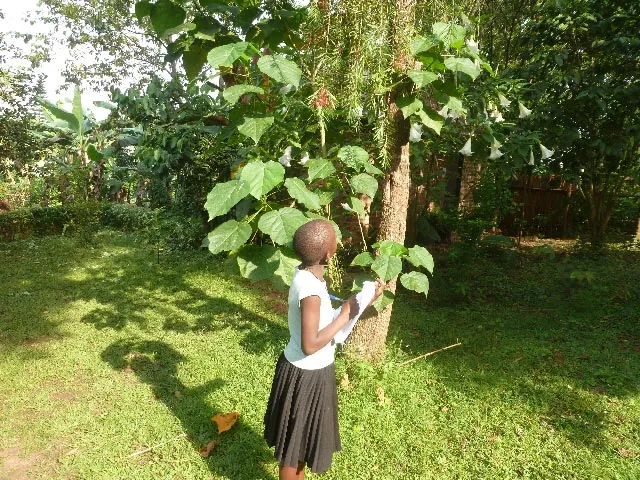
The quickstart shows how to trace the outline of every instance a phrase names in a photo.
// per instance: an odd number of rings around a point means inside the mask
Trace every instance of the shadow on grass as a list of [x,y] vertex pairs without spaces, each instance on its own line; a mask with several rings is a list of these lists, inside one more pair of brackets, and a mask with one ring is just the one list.
[[[477,262],[462,268],[458,265],[442,266],[433,281],[429,301],[404,292],[395,303],[390,333],[414,357],[461,340],[462,346],[418,362],[428,362],[436,369],[439,383],[468,397],[476,397],[480,403],[502,397],[528,411],[536,414],[542,423],[550,424],[571,442],[599,450],[611,449],[611,440],[607,438],[607,430],[614,418],[610,412],[619,399],[637,396],[640,391],[640,313],[640,255],[630,254],[593,261],[578,259],[544,264],[506,265]],[[590,284],[578,284],[569,280],[572,271],[591,271],[596,279]],[[456,282],[465,282],[464,294],[455,299]]]
[[119,341],[110,345],[101,355],[102,359],[116,370],[131,368],[141,381],[151,386],[154,396],[165,404],[180,423],[196,451],[214,438],[220,442],[205,461],[212,473],[235,479],[271,479],[275,478],[264,469],[263,464],[272,460],[272,455],[261,435],[252,429],[240,418],[231,430],[221,435],[214,433],[214,426],[209,417],[215,413],[221,413],[215,404],[208,401],[216,390],[225,384],[224,379],[216,379],[194,388],[188,388],[177,377],[178,365],[187,359],[170,345],[160,341]]
[[[249,288],[240,281],[224,279],[216,258],[205,252],[195,252],[163,258],[158,265],[153,254],[132,243],[131,237],[110,235],[99,237],[99,243],[92,249],[76,249],[69,255],[73,240],[59,237],[33,241],[35,252],[24,252],[24,245],[13,244],[10,249],[22,255],[0,273],[0,281],[11,284],[12,289],[6,294],[10,301],[0,304],[0,319],[3,323],[0,333],[0,349],[9,350],[24,346],[29,347],[61,336],[59,325],[50,320],[51,312],[64,312],[77,302],[87,312],[81,315],[81,320],[101,329],[121,330],[129,326],[136,326],[143,330],[162,330],[180,333],[216,331],[225,328],[231,328],[243,334],[241,345],[250,354],[272,349],[276,352],[289,335],[285,324],[268,318],[242,307],[248,296],[237,291]],[[282,306],[278,299],[268,298],[258,305],[266,312],[270,310],[282,313]],[[225,288],[208,288],[209,282],[225,282]],[[217,295],[212,292],[225,292]]]

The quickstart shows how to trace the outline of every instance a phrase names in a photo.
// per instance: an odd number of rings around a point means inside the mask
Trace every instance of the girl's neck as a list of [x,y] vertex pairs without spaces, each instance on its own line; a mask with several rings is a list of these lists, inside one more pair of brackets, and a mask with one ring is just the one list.
[[317,278],[322,281],[324,278],[323,279],[324,271],[324,265],[317,264],[313,265],[301,266],[301,268],[312,273]]

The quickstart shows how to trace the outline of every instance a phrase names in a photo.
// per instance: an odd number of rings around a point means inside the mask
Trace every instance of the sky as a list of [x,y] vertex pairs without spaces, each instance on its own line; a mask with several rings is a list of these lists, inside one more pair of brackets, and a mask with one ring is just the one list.
[[[32,25],[24,18],[33,17],[37,8],[38,0],[0,0],[0,9],[4,15],[4,19],[0,19],[0,32],[8,32],[15,31],[23,33],[42,33],[55,37],[52,26],[42,23],[36,23]],[[47,100],[54,102],[73,97],[73,88],[69,87],[58,93],[57,91],[64,83],[61,74],[64,68],[65,61],[70,58],[69,51],[58,43],[51,51],[52,61],[46,64],[40,71],[46,75],[45,87]],[[94,113],[97,119],[105,119],[109,111],[93,106],[93,101],[100,100],[108,100],[107,95],[91,91],[83,91],[83,106]]]

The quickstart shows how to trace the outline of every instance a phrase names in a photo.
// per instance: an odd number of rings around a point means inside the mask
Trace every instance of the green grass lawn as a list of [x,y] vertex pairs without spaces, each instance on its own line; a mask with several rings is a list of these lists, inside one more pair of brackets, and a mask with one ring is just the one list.
[[[50,237],[0,245],[0,479],[277,479],[277,465],[262,438],[262,421],[275,361],[288,340],[284,295],[225,275],[215,257],[203,252],[165,256],[157,264],[155,254],[132,236],[102,231],[92,246],[80,247],[74,238]],[[337,369],[343,451],[336,456],[326,479],[506,479],[511,478],[640,479],[640,252],[619,250],[595,255],[560,255],[552,259],[513,254],[476,258],[462,264],[440,255],[429,299],[402,293],[394,308],[387,360],[375,366],[339,355]],[[215,413],[239,411],[239,422],[229,431],[219,435],[210,418]],[[463,345],[404,366],[401,362],[457,341]],[[205,460],[198,449],[214,438],[220,442]],[[151,451],[131,456],[150,446]]]

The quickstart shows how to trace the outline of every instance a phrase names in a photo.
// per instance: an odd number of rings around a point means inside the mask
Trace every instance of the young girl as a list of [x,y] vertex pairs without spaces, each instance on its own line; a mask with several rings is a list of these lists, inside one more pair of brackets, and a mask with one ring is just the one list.
[[[302,261],[295,273],[290,287],[288,301],[288,322],[290,333],[290,341],[277,363],[270,396],[264,420],[265,428],[264,436],[269,446],[275,447],[275,456],[280,465],[279,480],[303,479],[305,465],[309,465],[312,472],[322,473],[330,467],[333,453],[341,450],[337,412],[337,394],[334,364],[335,343],[333,339],[359,311],[360,307],[354,295],[343,304],[339,311],[334,312],[323,276],[325,267],[337,249],[336,236],[332,224],[324,220],[313,220],[300,227],[294,234],[293,246]],[[382,292],[386,285],[378,280],[370,305]]]

